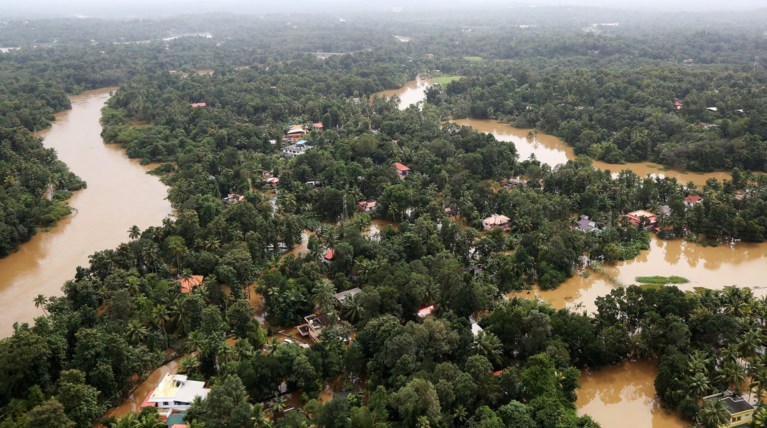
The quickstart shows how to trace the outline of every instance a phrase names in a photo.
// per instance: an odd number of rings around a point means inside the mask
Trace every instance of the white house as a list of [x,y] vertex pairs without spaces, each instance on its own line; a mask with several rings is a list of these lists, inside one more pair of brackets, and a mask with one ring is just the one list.
[[284,156],[289,158],[302,155],[308,150],[313,147],[306,145],[306,141],[302,140],[294,144],[290,145],[281,149]]
[[196,397],[206,398],[210,390],[204,387],[205,382],[188,380],[187,376],[183,375],[167,373],[158,386],[146,400],[148,404],[158,408],[158,413],[162,416],[166,416],[175,411],[187,411]]

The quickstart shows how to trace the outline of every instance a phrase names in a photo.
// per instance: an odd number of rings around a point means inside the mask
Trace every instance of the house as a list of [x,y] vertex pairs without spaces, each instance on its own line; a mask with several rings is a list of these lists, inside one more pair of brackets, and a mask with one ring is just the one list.
[[237,194],[231,193],[224,198],[223,199],[225,203],[229,204],[233,204],[244,201],[245,200],[245,196]]
[[360,288],[356,287],[349,290],[343,291],[336,294],[335,293],[335,298],[338,304],[341,305],[345,304],[346,300],[351,296],[354,296],[358,294],[362,291]]
[[205,102],[201,102],[199,103],[192,103],[191,106],[193,108],[203,108],[207,106]]
[[377,207],[377,202],[375,201],[361,201],[359,202],[358,202],[356,207],[359,212],[371,213],[375,211]]
[[675,100],[673,104],[675,109],[677,110],[681,110],[683,106],[682,102],[679,101],[679,100]]
[[324,126],[322,122],[316,122],[318,123],[313,123],[312,128],[318,131],[322,131],[324,127]]
[[511,218],[503,215],[494,214],[482,220],[483,228],[486,232],[493,229],[501,229],[505,231],[509,231],[510,227],[509,223]]
[[657,218],[655,214],[651,212],[644,210],[638,210],[629,213],[625,215],[634,226],[638,226],[642,223],[644,218],[644,224],[646,228],[653,228],[657,223]]
[[399,162],[395,162],[394,164],[394,168],[395,168],[398,175],[399,175],[400,179],[403,179],[410,175],[411,171],[408,167]]
[[192,292],[194,288],[199,287],[203,285],[204,276],[200,275],[195,275],[187,277],[179,277],[178,281],[179,283],[181,293],[188,294]]
[[416,313],[419,318],[425,318],[429,316],[433,313],[435,309],[435,305],[431,305],[420,308]]
[[296,143],[304,138],[308,131],[301,125],[292,125],[286,132],[283,140],[287,142],[292,144]]
[[449,217],[451,217],[455,215],[455,211],[450,207],[445,207],[444,210],[444,214]]
[[730,415],[730,419],[727,423],[720,425],[720,428],[746,428],[751,426],[751,422],[755,411],[755,407],[741,396],[732,394],[731,392],[727,391],[728,392],[711,395],[703,398],[706,401],[720,401]]
[[520,177],[515,177],[517,178],[512,178],[508,180],[508,184],[512,186],[518,186],[527,187],[527,180],[520,179]]
[[322,186],[322,181],[317,179],[312,179],[305,182],[305,185],[310,186],[317,187]]
[[687,207],[691,207],[700,202],[703,200],[703,197],[699,195],[689,195],[684,198],[684,202]]
[[307,145],[305,140],[300,140],[294,144],[287,146],[282,149],[283,156],[290,158],[302,155],[312,147]]
[[158,408],[158,413],[162,416],[167,418],[173,411],[183,411],[188,410],[195,398],[199,397],[204,400],[207,396],[210,390],[204,387],[204,382],[198,381],[188,380],[187,376],[183,375],[167,373],[158,386],[150,395],[146,401],[148,405]]
[[333,248],[328,248],[322,255],[322,262],[328,266],[332,265],[335,256],[335,252]]
[[576,221],[575,229],[579,231],[586,232],[598,232],[602,230],[597,226],[595,222],[589,219],[589,216],[585,215],[581,215],[580,220]]
[[718,110],[718,108],[716,107],[707,107],[707,110],[713,112],[717,112]]
[[270,177],[265,180],[266,183],[271,186],[274,187],[278,186],[279,182],[279,178],[277,177]]
[[471,329],[472,333],[475,338],[479,336],[479,334],[483,332],[482,328],[474,318],[473,316],[470,316],[469,320],[471,325]]
[[299,334],[305,337],[308,336],[316,342],[320,342],[319,336],[324,327],[328,326],[330,322],[329,318],[324,314],[317,315],[314,314],[304,317],[306,324],[303,324],[297,327]]

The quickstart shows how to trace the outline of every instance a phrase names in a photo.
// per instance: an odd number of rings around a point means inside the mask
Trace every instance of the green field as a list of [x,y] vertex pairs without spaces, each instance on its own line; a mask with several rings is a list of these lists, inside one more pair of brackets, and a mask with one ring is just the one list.
[[471,61],[474,62],[478,61],[482,61],[483,58],[479,56],[464,56],[463,59],[467,61]]
[[682,284],[687,283],[690,281],[685,278],[677,276],[663,277],[665,276],[640,276],[635,278],[636,281],[642,284],[653,284],[657,285],[672,284]]
[[432,78],[431,80],[434,84],[438,84],[445,85],[451,82],[458,80],[459,80],[464,76],[450,75],[443,75],[445,76],[440,76]]

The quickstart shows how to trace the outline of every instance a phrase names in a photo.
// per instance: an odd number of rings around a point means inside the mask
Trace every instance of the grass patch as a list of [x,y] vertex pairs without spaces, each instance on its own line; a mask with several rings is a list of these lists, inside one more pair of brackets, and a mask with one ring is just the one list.
[[435,84],[445,85],[451,82],[458,80],[459,80],[464,76],[450,75],[443,75],[445,76],[440,76],[432,78],[431,81]]
[[480,56],[464,56],[463,58],[464,60],[473,62],[482,61],[483,58]]
[[635,278],[637,282],[638,282],[644,285],[654,285],[677,284],[682,284],[690,282],[685,278],[677,276],[663,277],[665,276],[640,276]]

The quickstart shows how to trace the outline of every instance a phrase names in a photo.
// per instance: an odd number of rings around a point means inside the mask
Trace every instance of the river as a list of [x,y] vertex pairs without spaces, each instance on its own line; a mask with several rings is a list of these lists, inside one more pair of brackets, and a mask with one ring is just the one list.
[[[603,274],[593,272],[572,277],[555,290],[548,291],[534,290],[510,294],[506,297],[542,298],[554,307],[595,312],[595,298],[608,294],[616,285],[634,283],[636,277],[645,275],[682,276],[691,281],[678,287],[686,291],[699,287],[722,289],[725,285],[751,286],[757,295],[767,295],[767,291],[760,279],[767,265],[767,245],[740,244],[736,246],[705,247],[680,240],[664,241],[653,236],[649,250],[644,251],[636,258],[605,269]],[[657,374],[656,362],[626,362],[594,372],[583,372],[576,405],[580,414],[588,414],[604,427],[629,426],[659,428],[680,428],[688,425],[676,416],[662,411],[655,398],[654,381]],[[500,141],[513,142],[521,160],[534,158],[553,167],[575,159],[574,150],[559,138],[529,129],[522,129],[494,120],[460,119],[453,122],[491,134]],[[675,178],[681,183],[693,182],[700,187],[710,178],[729,179],[729,174],[723,172],[705,173],[665,170],[663,166],[646,162],[615,165],[593,160],[593,167],[616,173],[628,169],[643,177],[648,175]],[[430,82],[422,80],[414,80],[397,90],[386,91],[377,95],[400,97],[400,110],[423,100]]]
[[161,225],[163,218],[171,214],[171,204],[166,200],[167,189],[157,177],[147,174],[148,168],[127,157],[121,148],[103,143],[100,124],[101,110],[115,87],[87,92],[72,98],[72,110],[57,114],[53,127],[39,133],[45,146],[56,150],[58,157],[69,166],[70,170],[87,182],[87,189],[75,193],[69,202],[74,212],[48,231],[41,231],[14,253],[0,260],[0,333],[2,337],[11,335],[13,322],[30,322],[44,312],[34,306],[33,300],[39,293],[48,296],[61,295],[61,288],[65,281],[73,278],[77,266],[87,266],[89,256],[96,251],[113,248],[128,240],[128,230],[133,224],[143,228]]

